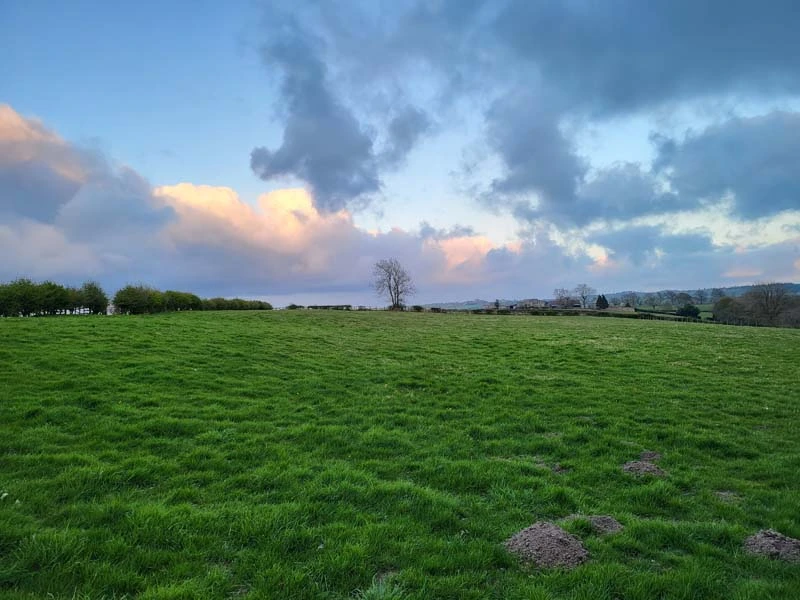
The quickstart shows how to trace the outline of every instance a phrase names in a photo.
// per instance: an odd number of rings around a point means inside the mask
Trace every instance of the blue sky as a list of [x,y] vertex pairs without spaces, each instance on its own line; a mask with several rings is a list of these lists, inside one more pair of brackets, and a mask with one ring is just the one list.
[[369,285],[371,265],[380,258],[396,257],[414,274],[421,302],[482,297],[549,297],[553,289],[585,282],[602,291],[708,287],[771,280],[800,280],[800,55],[800,14],[793,2],[691,1],[526,2],[446,1],[435,2],[60,3],[4,1],[0,10],[0,249],[9,258],[0,268],[0,280],[25,275],[74,283],[92,276],[111,289],[138,281],[210,295],[242,295],[283,301],[338,301],[378,305]]

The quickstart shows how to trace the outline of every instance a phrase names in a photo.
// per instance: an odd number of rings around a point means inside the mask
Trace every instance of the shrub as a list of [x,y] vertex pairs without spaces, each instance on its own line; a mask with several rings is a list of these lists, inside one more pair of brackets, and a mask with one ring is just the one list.
[[700,314],[700,309],[696,306],[690,303],[686,303],[686,304],[675,312],[679,316],[694,318],[698,318]]

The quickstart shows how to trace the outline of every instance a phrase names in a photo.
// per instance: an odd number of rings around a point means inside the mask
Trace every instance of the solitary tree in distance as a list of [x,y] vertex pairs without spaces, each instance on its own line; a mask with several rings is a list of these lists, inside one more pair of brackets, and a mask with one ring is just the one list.
[[587,284],[583,283],[577,286],[574,290],[575,294],[580,298],[582,308],[586,308],[589,298],[595,294],[596,290]]
[[374,265],[373,272],[373,287],[378,295],[389,298],[392,310],[402,309],[406,298],[415,294],[416,290],[410,275],[400,263],[397,259],[381,259]]

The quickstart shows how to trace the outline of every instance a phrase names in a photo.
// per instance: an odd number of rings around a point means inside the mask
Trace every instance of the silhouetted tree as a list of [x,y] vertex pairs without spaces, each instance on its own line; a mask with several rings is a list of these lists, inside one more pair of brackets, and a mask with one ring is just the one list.
[[574,291],[577,296],[580,300],[582,307],[586,309],[589,298],[595,294],[596,290],[587,284],[583,283],[577,285]]
[[415,294],[416,290],[411,277],[397,259],[380,259],[373,267],[373,286],[377,294],[388,299],[392,309],[402,309],[406,298]]

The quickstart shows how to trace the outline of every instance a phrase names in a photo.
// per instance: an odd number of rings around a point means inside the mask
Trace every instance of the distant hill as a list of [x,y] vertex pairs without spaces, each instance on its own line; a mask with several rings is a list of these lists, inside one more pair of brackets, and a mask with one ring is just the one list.
[[[690,289],[666,289],[655,292],[645,292],[628,290],[619,292],[607,293],[604,295],[609,299],[622,297],[626,295],[635,294],[641,296],[652,293],[663,293],[669,291],[673,291],[677,293],[685,292],[691,295],[699,289],[706,291],[709,295],[711,290],[716,288],[692,288]],[[722,289],[726,296],[737,297],[743,295],[756,286],[754,285],[745,285],[741,286],[721,287],[717,289]],[[783,283],[792,294],[800,294],[800,283]]]
[[[493,304],[494,300],[475,299],[458,302],[448,302],[432,303],[424,305],[427,308],[440,308],[450,310],[467,310],[480,309]],[[607,299],[611,300],[632,294],[643,296],[650,293],[662,293],[668,291],[673,291],[679,293],[684,292],[692,294],[699,289],[703,289],[710,294],[711,290],[717,288],[694,288],[692,289],[660,290],[657,292],[646,292],[629,290],[609,293],[604,293]],[[721,288],[727,296],[738,297],[749,291],[755,286],[751,285],[740,286],[722,287]],[[791,293],[796,294],[800,294],[800,283],[786,283],[784,284]],[[501,305],[506,306],[519,303],[522,299],[500,299]],[[542,298],[545,300],[552,300],[547,298]]]
[[[470,310],[483,308],[492,302],[479,299],[470,300],[461,302],[450,302],[434,303],[422,305],[427,308],[440,308],[450,310]],[[512,301],[500,301],[503,302],[514,302]]]

